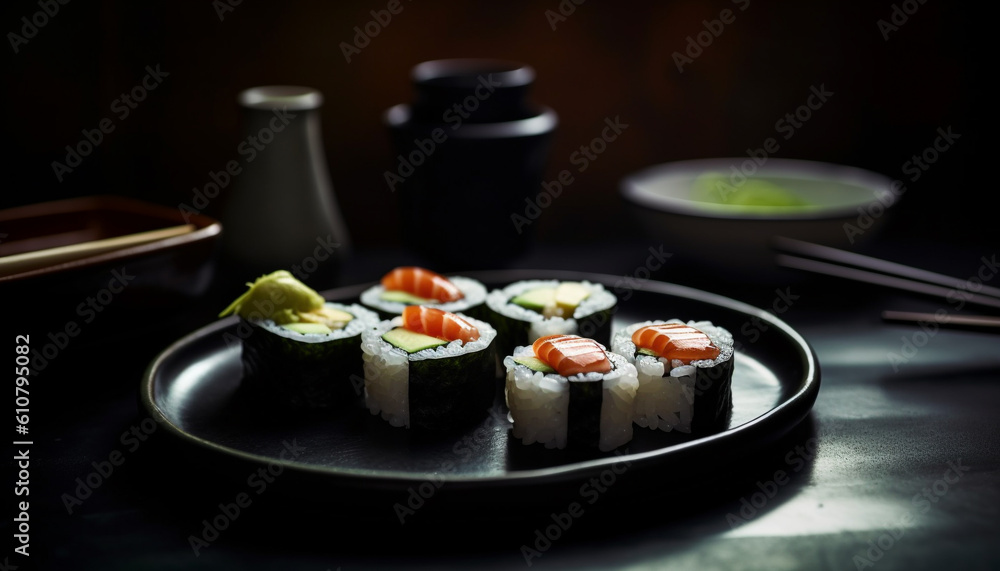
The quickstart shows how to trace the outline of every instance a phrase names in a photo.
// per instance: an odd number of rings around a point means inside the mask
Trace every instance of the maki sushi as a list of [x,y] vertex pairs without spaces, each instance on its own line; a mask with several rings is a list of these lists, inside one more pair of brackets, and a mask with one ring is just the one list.
[[293,407],[310,409],[329,408],[355,402],[360,396],[360,380],[362,376],[361,333],[375,325],[379,319],[375,313],[357,304],[348,305],[330,302],[286,271],[282,270],[261,277],[246,286],[250,288],[221,313],[220,318],[234,313],[240,317],[241,358],[245,382],[263,397]]
[[450,430],[484,417],[493,402],[495,390],[495,329],[484,321],[432,307],[406,306],[398,317],[380,322],[373,328],[363,333],[364,385],[365,401],[370,413],[379,415],[393,426],[431,430]]
[[550,335],[538,339],[530,346],[519,347],[503,361],[506,368],[505,396],[514,435],[525,444],[542,443],[547,448],[596,448],[602,451],[610,451],[630,441],[633,435],[633,402],[639,385],[635,367],[620,355],[607,352],[604,346],[592,339],[571,335]]
[[517,347],[530,345],[538,338],[554,334],[577,335],[593,339],[604,346],[610,346],[612,317],[617,305],[617,298],[601,284],[585,281],[527,280],[512,283],[503,288],[491,291],[485,300],[489,313],[488,319],[498,328],[502,350],[508,353]]
[[459,276],[446,277],[427,269],[411,266],[401,266],[393,269],[381,278],[380,283],[365,290],[360,297],[360,302],[378,313],[382,319],[389,319],[401,314],[406,307],[414,305],[433,307],[454,313],[461,312],[474,317],[483,318],[483,306],[487,293],[486,287],[480,282],[470,278]]
[[633,420],[640,426],[664,431],[703,432],[724,428],[732,409],[732,381],[734,354],[733,337],[728,331],[707,321],[690,321],[686,323],[675,319],[668,321],[649,321],[631,324],[616,332],[612,344],[612,350],[634,363],[638,373],[639,388],[636,397]]

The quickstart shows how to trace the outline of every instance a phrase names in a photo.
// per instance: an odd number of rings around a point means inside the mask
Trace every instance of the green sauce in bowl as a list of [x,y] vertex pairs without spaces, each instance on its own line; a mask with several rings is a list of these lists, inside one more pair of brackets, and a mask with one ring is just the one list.
[[759,211],[764,210],[780,210],[808,208],[817,206],[801,198],[794,192],[767,180],[758,178],[746,178],[742,184],[733,184],[725,175],[717,173],[706,173],[698,176],[692,183],[691,199],[701,202],[722,205],[726,207],[743,207],[747,210]]

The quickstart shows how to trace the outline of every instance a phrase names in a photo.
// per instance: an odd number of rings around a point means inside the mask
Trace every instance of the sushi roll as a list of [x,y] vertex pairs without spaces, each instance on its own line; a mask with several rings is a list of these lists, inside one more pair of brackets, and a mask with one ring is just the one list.
[[282,270],[261,277],[246,286],[250,288],[221,313],[220,318],[234,313],[240,317],[238,332],[241,339],[241,360],[245,382],[263,398],[296,408],[311,409],[330,408],[356,402],[360,397],[360,381],[363,373],[361,353],[361,333],[378,323],[377,314],[357,304],[350,305],[328,302],[319,294],[302,283],[288,272]]
[[601,284],[585,281],[527,280],[512,283],[503,288],[491,291],[485,300],[489,312],[488,319],[498,328],[500,340],[500,350],[508,354],[518,346],[529,346],[538,338],[554,334],[577,335],[593,339],[606,347],[610,345],[612,317],[617,305],[617,298]]
[[373,415],[379,415],[393,426],[431,430],[449,430],[483,417],[492,405],[495,392],[495,329],[484,321],[432,307],[407,306],[399,317],[379,322],[376,327],[363,333],[364,391],[366,405]]
[[612,350],[634,363],[638,373],[639,386],[634,409],[634,422],[640,426],[668,432],[674,430],[686,433],[713,431],[725,426],[732,408],[732,381],[734,354],[733,337],[728,331],[707,321],[690,321],[686,323],[674,319],[667,321],[649,321],[631,324],[616,332],[612,344]]
[[416,305],[434,307],[453,313],[460,312],[479,319],[485,318],[485,310],[483,306],[488,290],[480,281],[460,276],[447,277],[423,268],[411,266],[396,267],[381,278],[380,283],[365,290],[360,297],[360,302],[378,313],[382,319],[390,319],[401,314],[407,306]]
[[610,451],[630,441],[633,436],[633,402],[639,386],[636,368],[622,356],[607,352],[604,346],[592,339],[571,335],[551,335],[539,338],[529,346],[519,347],[503,361],[506,368],[505,396],[514,435],[525,444],[542,443],[547,448],[596,448],[602,451]]

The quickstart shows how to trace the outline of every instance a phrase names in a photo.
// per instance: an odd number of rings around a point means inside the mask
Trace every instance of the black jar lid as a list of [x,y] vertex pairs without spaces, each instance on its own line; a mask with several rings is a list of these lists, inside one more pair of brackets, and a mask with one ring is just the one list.
[[532,107],[527,99],[528,91],[535,78],[534,69],[524,63],[495,59],[460,58],[427,61],[413,67],[412,80],[416,89],[416,97],[412,107],[412,120],[422,123],[448,123],[460,120],[464,123],[490,123],[521,120],[538,115],[540,111]]

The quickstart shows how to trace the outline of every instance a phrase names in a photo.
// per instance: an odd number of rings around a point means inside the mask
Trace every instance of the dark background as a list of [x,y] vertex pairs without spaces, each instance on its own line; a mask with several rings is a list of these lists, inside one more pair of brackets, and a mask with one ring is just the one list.
[[[17,0],[0,7],[4,35],[0,207],[111,192],[175,207],[235,158],[242,135],[236,95],[246,87],[298,83],[324,92],[323,136],[333,183],[356,247],[373,254],[357,260],[351,284],[376,277],[400,257],[392,249],[405,244],[382,172],[396,165],[381,113],[390,106],[413,99],[409,70],[421,61],[454,57],[497,57],[527,62],[538,71],[532,97],[561,116],[545,179],[570,166],[569,155],[599,134],[605,118],[618,116],[630,126],[538,221],[539,239],[552,246],[544,267],[598,271],[612,276],[635,270],[648,244],[591,251],[560,246],[637,236],[618,195],[619,180],[637,169],[671,160],[741,155],[776,135],[775,122],[807,101],[812,85],[835,93],[791,139],[781,141],[777,156],[849,164],[905,180],[908,190],[883,234],[900,260],[965,278],[998,243],[986,125],[994,114],[986,99],[993,69],[986,14],[969,4],[927,0],[885,41],[876,22],[889,19],[902,1],[751,2],[681,74],[671,58],[734,2],[584,2],[553,31],[544,12],[559,9],[557,0],[477,3],[403,0],[404,9],[348,64],[339,48],[387,4],[382,0],[327,2],[242,2],[220,19],[212,2],[70,1],[14,53],[9,38],[41,9],[37,0]],[[874,535],[868,530],[816,537],[792,534],[720,540],[727,512],[773,473],[791,447],[819,435],[828,447],[823,462],[790,486],[797,491],[820,482],[817,492],[783,496],[812,510],[818,498],[840,506],[907,495],[941,477],[943,462],[964,455],[978,473],[926,526],[914,531],[878,568],[935,567],[992,556],[996,468],[995,415],[996,359],[981,334],[941,335],[899,376],[881,358],[915,330],[880,323],[879,309],[939,309],[854,283],[794,282],[803,300],[786,317],[815,346],[822,363],[824,389],[812,418],[747,469],[719,474],[736,484],[703,483],[669,524],[628,502],[609,519],[588,518],[551,557],[571,566],[639,561],[687,554],[690,568],[736,567],[749,561],[804,562],[799,567],[846,566]],[[185,536],[237,489],[216,466],[193,474],[158,435],[77,514],[68,518],[59,496],[120,445],[119,436],[146,416],[135,397],[142,371],[166,345],[212,320],[233,294],[225,291],[223,302],[202,302],[176,313],[132,312],[123,299],[86,330],[32,386],[36,447],[32,489],[36,552],[84,568],[159,569],[195,567]],[[415,535],[394,522],[356,525],[333,510],[324,521],[350,530],[333,538],[290,516],[278,496],[269,496],[199,563],[205,568],[273,568],[294,560],[307,569],[359,568],[372,559],[364,544],[387,531],[405,547],[376,555],[378,561],[420,546],[425,562],[441,562],[436,533],[458,529],[477,537],[469,552],[493,542],[489,532],[450,518]],[[6,332],[31,333],[43,343],[76,313],[36,316],[45,296],[21,298],[1,288]],[[50,165],[108,116],[117,127],[80,166],[58,183]],[[661,274],[765,308],[774,302],[774,287],[701,282],[670,267]],[[918,181],[909,182],[902,166],[948,128],[962,136]],[[110,105],[157,65],[170,75],[124,120],[117,119]],[[484,547],[475,566],[499,553],[495,566],[515,562],[522,531],[546,516],[507,529],[502,547]],[[225,192],[206,211],[219,217],[228,197]],[[96,291],[91,286],[66,297],[73,304]]]
[[[387,107],[413,99],[409,70],[423,60],[457,57],[496,57],[526,62],[538,71],[532,99],[557,110],[560,119],[546,179],[569,167],[570,154],[599,134],[604,118],[618,116],[630,126],[537,223],[539,239],[549,243],[599,239],[595,227],[626,236],[635,230],[622,216],[619,179],[637,169],[671,160],[742,155],[778,135],[780,156],[860,166],[907,182],[909,187],[889,233],[979,243],[995,225],[983,201],[991,198],[992,185],[979,184],[992,158],[986,156],[983,108],[989,65],[979,46],[990,36],[976,23],[984,18],[962,3],[928,2],[689,2],[583,3],[553,30],[545,12],[559,10],[559,2],[458,3],[430,0],[402,1],[403,10],[348,63],[341,50],[386,2],[244,2],[217,14],[221,2],[70,2],[17,51],[5,45],[4,178],[0,207],[99,193],[124,194],[171,206],[190,201],[193,191],[234,158],[241,135],[236,94],[255,85],[294,84],[316,87],[324,93],[323,136],[335,191],[357,248],[401,245],[395,201],[382,176],[396,164],[381,114]],[[107,116],[117,126],[79,168],[58,183],[50,165]],[[908,181],[902,164],[932,144],[940,127],[962,136],[916,183]],[[672,57],[726,8],[737,17],[680,74]],[[125,120],[119,120],[109,106],[142,79],[148,64],[170,74]],[[812,85],[835,93],[787,142],[775,130],[775,122],[807,101]],[[3,31],[22,34],[22,20],[40,11],[38,2],[5,2]],[[877,23],[904,9],[917,11],[885,39]],[[209,215],[220,216],[228,197],[225,192],[206,209]]]

